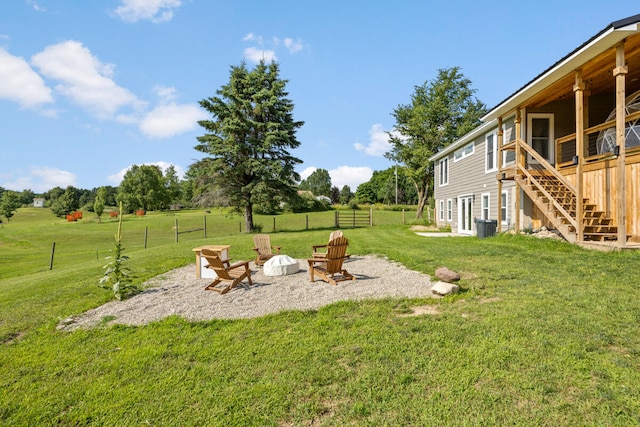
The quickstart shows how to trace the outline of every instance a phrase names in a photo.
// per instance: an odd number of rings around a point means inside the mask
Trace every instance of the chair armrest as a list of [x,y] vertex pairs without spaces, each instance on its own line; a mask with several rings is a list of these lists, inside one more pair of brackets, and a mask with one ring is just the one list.
[[259,253],[259,249],[257,247],[255,247],[253,248],[251,249],[255,251],[258,253]]
[[239,267],[243,265],[246,265],[248,269],[248,266],[250,262],[249,260],[240,260],[242,261],[238,261],[228,267],[229,268],[235,268]]
[[325,245],[312,245],[313,251],[315,251],[319,248],[326,248],[327,246],[327,244],[323,244]]

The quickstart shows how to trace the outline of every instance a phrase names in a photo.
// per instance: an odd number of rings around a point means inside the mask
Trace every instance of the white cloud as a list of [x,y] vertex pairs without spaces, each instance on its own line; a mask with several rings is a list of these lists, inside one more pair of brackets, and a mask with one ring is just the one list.
[[36,11],[41,12],[45,12],[46,10],[46,8],[42,6],[41,6],[34,0],[27,0],[27,4],[31,6]]
[[51,89],[46,86],[43,80],[29,65],[23,58],[17,57],[10,54],[5,50],[0,47],[0,82],[0,98],[7,99],[18,103],[24,108],[35,108],[47,103],[52,103],[53,99]]
[[263,60],[266,62],[276,61],[278,60],[273,50],[264,50],[254,47],[249,47],[244,50],[244,54],[245,58],[252,62],[257,63]]
[[121,5],[113,11],[121,20],[128,22],[136,22],[140,20],[149,20],[154,23],[169,22],[173,17],[174,11],[181,6],[181,0],[121,0]]
[[3,183],[2,186],[13,191],[22,191],[26,189],[30,189],[37,193],[45,192],[57,186],[63,188],[70,186],[76,186],[76,176],[70,172],[55,168],[47,167],[32,167],[28,176],[19,177],[10,182]]
[[285,38],[284,40],[284,44],[287,48],[291,54],[301,51],[303,49],[303,45],[302,43],[298,41],[294,41],[293,39],[289,38]]
[[[389,142],[389,136],[383,129],[381,124],[374,124],[369,131],[369,143],[365,145],[358,143],[354,144],[355,149],[358,151],[362,151],[371,156],[382,157],[387,152],[391,150],[392,146]],[[397,133],[391,132],[395,135]]]
[[301,180],[307,179],[311,174],[317,170],[317,168],[313,166],[305,168],[300,174],[299,173]]
[[140,122],[139,127],[143,134],[153,138],[167,138],[194,129],[197,125],[197,121],[203,120],[207,117],[207,113],[194,104],[177,104],[172,102],[168,104],[159,106],[146,114]]
[[332,185],[337,186],[340,190],[345,184],[350,187],[351,191],[355,192],[359,185],[370,180],[373,174],[373,170],[368,167],[341,166],[335,169],[329,170],[329,174],[331,178]]
[[[145,165],[154,165],[158,166],[162,169],[163,175],[166,171],[170,166],[173,166],[179,179],[184,179],[184,169],[177,165],[168,162],[160,161],[157,162],[149,163],[142,163]],[[133,165],[129,165],[129,166],[125,168],[114,174],[108,176],[108,180],[113,183],[114,186],[118,186],[122,181],[123,178],[126,173]]]
[[90,51],[77,41],[66,41],[49,47],[32,57],[32,64],[36,66],[44,76],[61,82],[54,88],[60,93],[68,97],[71,101],[88,109],[93,114],[101,119],[110,118],[121,108],[126,107],[140,108],[144,105],[137,97],[128,90],[117,85],[112,79],[114,64],[102,64]]
[[246,41],[254,41],[261,45],[262,43],[263,45],[263,40],[262,36],[257,36],[253,34],[255,33],[249,33],[241,40]]

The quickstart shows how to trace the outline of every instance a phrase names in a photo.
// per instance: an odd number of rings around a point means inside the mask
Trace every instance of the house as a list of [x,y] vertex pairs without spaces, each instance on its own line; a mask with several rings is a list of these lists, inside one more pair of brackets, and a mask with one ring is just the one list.
[[34,198],[33,201],[33,206],[36,207],[44,207],[44,203],[45,199],[43,198]]
[[449,225],[462,234],[476,234],[475,218],[496,220],[498,232],[510,228],[519,230],[544,226],[555,229],[567,240],[585,246],[629,248],[640,248],[640,14],[612,23],[543,72],[492,109],[482,119],[482,124],[472,132],[432,157],[435,167],[435,194],[438,225]]

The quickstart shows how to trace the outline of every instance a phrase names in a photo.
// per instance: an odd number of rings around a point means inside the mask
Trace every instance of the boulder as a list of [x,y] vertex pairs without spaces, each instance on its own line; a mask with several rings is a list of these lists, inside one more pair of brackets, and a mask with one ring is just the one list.
[[460,280],[460,275],[457,273],[452,271],[445,267],[442,267],[437,269],[435,273],[436,277],[442,281],[450,283],[456,282]]
[[460,290],[458,285],[441,281],[438,281],[432,288],[432,293],[443,296],[456,293]]

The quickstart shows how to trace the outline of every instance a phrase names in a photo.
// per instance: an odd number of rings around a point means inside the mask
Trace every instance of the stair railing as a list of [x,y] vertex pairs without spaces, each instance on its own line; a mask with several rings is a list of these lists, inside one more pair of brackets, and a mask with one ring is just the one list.
[[[577,193],[575,187],[563,176],[545,159],[530,146],[519,138],[516,143],[534,159],[539,163],[535,169],[547,172],[558,180],[571,194],[577,200]],[[517,169],[527,177],[528,181],[534,185],[553,205],[556,210],[577,230],[578,227],[577,220],[568,213],[564,208],[529,171],[530,168],[533,169],[533,165],[528,166],[519,161],[517,163]]]

